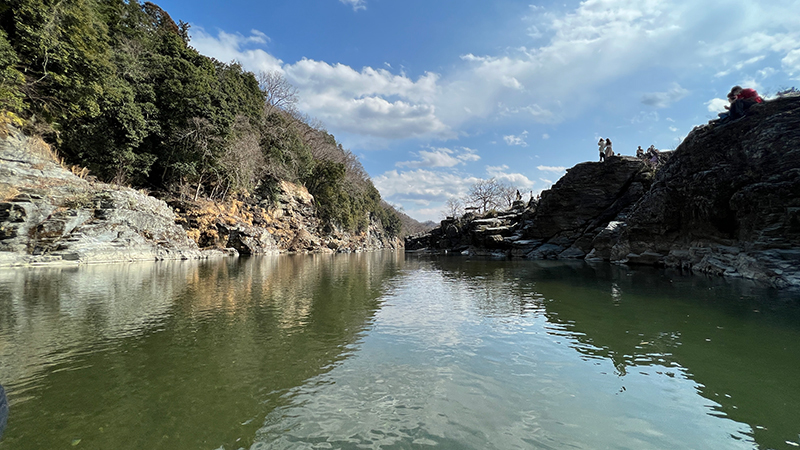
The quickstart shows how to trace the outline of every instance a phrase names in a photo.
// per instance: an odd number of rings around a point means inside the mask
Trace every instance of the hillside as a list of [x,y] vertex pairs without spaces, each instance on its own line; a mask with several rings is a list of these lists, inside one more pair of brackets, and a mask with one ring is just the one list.
[[[78,2],[46,2],[39,0],[15,0],[0,6],[0,114],[5,122],[14,124],[30,136],[40,136],[55,150],[66,166],[78,166],[99,182],[147,190],[171,204],[207,210],[209,201],[228,211],[238,203],[269,208],[279,206],[285,185],[298,186],[313,197],[313,212],[324,228],[357,235],[378,226],[393,236],[402,234],[400,217],[393,207],[383,201],[359,161],[319,124],[296,111],[297,91],[277,72],[250,73],[236,62],[224,63],[201,55],[189,45],[189,24],[174,21],[167,12],[151,2],[112,0],[86,0]],[[197,238],[200,245],[219,241]]]

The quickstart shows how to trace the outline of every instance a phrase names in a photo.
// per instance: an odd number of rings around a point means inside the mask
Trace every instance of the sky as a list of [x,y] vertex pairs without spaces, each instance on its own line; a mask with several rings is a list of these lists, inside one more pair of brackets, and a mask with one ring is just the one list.
[[766,98],[800,83],[800,0],[594,0],[580,1],[452,0],[226,0],[164,0],[157,3],[174,18],[190,24],[191,45],[201,53],[225,62],[238,61],[247,71],[279,71],[299,92],[298,110],[321,123],[345,148],[357,155],[384,199],[419,221],[442,220],[448,198],[464,199],[471,184],[490,177],[519,189],[527,197],[552,186],[569,168],[581,162],[598,160],[598,139],[610,138],[615,152],[633,156],[638,146],[673,150],[694,127],[708,122],[724,109],[726,95],[734,84],[754,88]]

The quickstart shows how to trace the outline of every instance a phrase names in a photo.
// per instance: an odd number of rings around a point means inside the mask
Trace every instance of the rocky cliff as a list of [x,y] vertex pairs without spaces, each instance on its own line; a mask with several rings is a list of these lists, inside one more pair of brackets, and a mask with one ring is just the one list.
[[57,263],[96,263],[126,261],[200,258],[201,253],[198,247],[175,222],[175,215],[165,203],[135,190],[91,182],[62,167],[47,145],[38,138],[29,138],[12,128],[0,135],[0,265],[15,265]]
[[27,137],[11,126],[0,124],[0,266],[69,263],[73,264],[198,258],[226,254],[259,254],[289,252],[345,252],[402,247],[402,242],[388,235],[378,223],[373,223],[362,233],[350,233],[321,224],[314,211],[313,199],[304,188],[287,183],[281,183],[276,201],[267,202],[252,196],[222,204],[200,201],[163,201],[136,190],[89,180],[81,170],[64,168],[47,145],[39,139]]
[[657,169],[638,159],[627,157],[612,157],[603,163],[589,162],[576,165],[549,190],[544,192],[538,205],[492,218],[466,218],[444,221],[439,228],[424,236],[409,239],[406,244],[408,251],[421,248],[501,254],[539,259],[552,258],[578,258],[628,264],[646,264],[682,268],[698,272],[756,279],[778,286],[800,286],[800,96],[776,99],[754,107],[746,117],[730,123],[704,125],[693,130],[675,151],[666,154]]
[[610,250],[609,260],[625,263],[644,263],[687,268],[695,271],[759,279],[778,285],[800,286],[800,97],[794,96],[770,101],[753,107],[747,116],[732,123],[697,127],[675,151],[675,157],[656,174],[653,184],[628,216],[620,237]]

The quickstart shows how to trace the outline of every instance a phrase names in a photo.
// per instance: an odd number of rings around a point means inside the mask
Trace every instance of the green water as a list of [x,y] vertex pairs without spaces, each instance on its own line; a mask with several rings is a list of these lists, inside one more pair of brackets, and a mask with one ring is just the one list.
[[51,269],[0,270],[0,382],[7,389],[11,412],[0,450],[51,449],[309,449],[313,448],[560,449],[782,449],[800,446],[800,294],[761,288],[749,282],[686,275],[655,270],[577,263],[422,258],[386,252],[354,255],[289,256]]

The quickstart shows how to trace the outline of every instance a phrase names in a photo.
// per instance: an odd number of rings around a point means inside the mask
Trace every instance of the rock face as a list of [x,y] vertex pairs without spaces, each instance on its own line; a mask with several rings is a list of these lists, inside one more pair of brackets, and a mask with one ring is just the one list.
[[541,199],[535,212],[524,226],[524,238],[548,246],[544,248],[535,248],[526,256],[537,258],[583,258],[594,249],[594,240],[613,221],[620,221],[633,205],[650,187],[653,177],[653,168],[641,159],[623,156],[614,156],[601,163],[597,162],[581,163],[572,168],[549,190],[542,193]]
[[800,97],[787,97],[755,105],[743,119],[720,126],[709,125],[695,129],[676,150],[674,156],[657,174],[651,188],[628,216],[625,227],[610,253],[610,260],[625,263],[643,263],[686,268],[694,271],[758,279],[780,286],[800,286]]
[[371,221],[367,229],[360,232],[352,233],[324,224],[316,215],[313,196],[303,187],[283,181],[279,183],[277,198],[271,202],[252,195],[223,204],[206,201],[173,201],[169,203],[179,215],[178,221],[202,248],[233,248],[243,255],[273,254],[286,252],[295,253],[342,253],[401,248],[403,244],[398,238],[390,236],[377,221]]
[[54,263],[94,263],[126,261],[200,258],[201,254],[198,247],[175,222],[175,215],[165,203],[131,189],[90,182],[61,167],[50,153],[46,144],[36,138],[29,138],[10,128],[7,136],[0,140],[0,265],[16,265]]
[[[543,192],[540,201],[491,217],[475,217],[470,215],[457,219],[448,219],[427,235],[406,240],[406,250],[412,250],[425,248],[461,252],[498,254],[535,259],[558,259],[602,258],[601,254],[609,254],[612,245],[610,241],[619,235],[617,225],[651,186],[655,170],[644,161],[632,157],[616,156],[608,158],[603,163],[589,162],[576,165],[549,190]],[[599,253],[595,247],[603,248]]]
[[529,258],[579,258],[627,264],[643,264],[682,268],[697,272],[755,279],[777,286],[800,286],[800,96],[781,98],[754,106],[745,118],[721,125],[711,124],[694,129],[674,152],[662,152],[663,160],[658,170],[633,157],[611,157],[603,163],[591,162],[576,165],[549,190],[544,192],[537,206],[512,214],[504,214],[502,223],[480,227],[487,218],[465,218],[447,221],[428,235],[408,240],[406,249],[447,249],[479,253],[488,251]]
[[10,127],[0,126],[0,223],[0,266],[47,264],[73,264],[201,258],[229,254],[256,255],[289,252],[351,252],[402,247],[401,241],[385,232],[379,222],[373,221],[363,232],[351,233],[323,225],[316,215],[313,198],[305,188],[284,182],[280,184],[277,200],[271,203],[251,196],[221,204],[208,201],[173,201],[169,204],[135,190],[87,180],[62,167],[47,145],[37,138],[30,138]]

